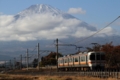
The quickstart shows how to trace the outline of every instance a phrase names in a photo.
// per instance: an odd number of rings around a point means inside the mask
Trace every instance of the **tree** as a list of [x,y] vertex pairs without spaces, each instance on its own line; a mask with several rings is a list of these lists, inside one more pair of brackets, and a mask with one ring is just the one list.
[[[57,64],[56,55],[58,53],[54,52],[49,52],[51,53],[46,56],[41,58],[41,63],[40,61],[41,66],[52,65],[56,65]],[[59,57],[62,56],[59,52],[58,55]]]
[[38,59],[35,58],[32,63],[34,68],[36,68],[38,64]]
[[105,57],[106,61],[107,67],[112,68],[113,67],[117,68],[120,67],[120,57],[119,59],[120,53],[120,45],[116,46],[112,45],[112,42],[108,43],[106,43],[106,44],[102,46],[101,51],[104,51],[106,54],[106,59]]
[[95,45],[91,48],[89,47],[87,47],[85,48],[89,51],[100,51],[102,46],[100,44],[96,43],[91,43]]

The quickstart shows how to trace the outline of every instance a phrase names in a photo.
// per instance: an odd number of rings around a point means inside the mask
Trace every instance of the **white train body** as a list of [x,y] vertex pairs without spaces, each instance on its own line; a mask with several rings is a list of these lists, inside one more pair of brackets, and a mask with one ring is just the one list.
[[95,52],[89,52],[81,53],[73,55],[69,55],[62,57],[58,58],[58,69],[61,70],[65,71],[74,70],[93,70],[100,69],[104,69],[105,63],[105,53],[101,52],[97,52],[93,51]]

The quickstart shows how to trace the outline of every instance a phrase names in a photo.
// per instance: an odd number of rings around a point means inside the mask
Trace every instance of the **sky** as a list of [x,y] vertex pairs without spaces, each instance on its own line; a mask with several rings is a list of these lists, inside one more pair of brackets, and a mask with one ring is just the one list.
[[[0,0],[0,45],[0,54],[7,54],[9,53],[13,55],[14,53],[14,56],[17,52],[22,53],[19,51],[25,51],[25,48],[31,48],[31,51],[35,43],[38,42],[38,40],[43,40],[42,43],[48,43],[43,41],[46,40],[55,40],[58,36],[60,39],[64,39],[67,41],[73,40],[75,42],[76,39],[78,41],[80,37],[87,37],[95,33],[96,31],[101,29],[114,20],[119,16],[120,16],[120,9],[119,11],[120,4],[120,0],[74,0],[75,1],[71,0]],[[39,15],[37,14],[30,16],[25,17],[21,19],[21,18],[15,21],[13,20],[15,20],[13,16],[19,13],[32,5],[36,5],[34,4],[44,4],[51,5],[51,6],[70,14],[76,17],[77,19],[72,18],[70,19],[66,19],[60,16],[56,17],[49,14],[41,14]],[[119,19],[105,29],[100,33],[96,36],[100,38],[97,39],[98,42],[102,42],[103,41],[105,43],[105,37],[107,36],[108,40],[111,39],[111,36],[116,35],[114,36],[120,37],[120,19]],[[104,38],[102,41],[98,41],[102,38]],[[118,42],[119,40],[120,38],[117,38]],[[36,42],[32,42],[32,41],[36,41]],[[20,42],[15,42],[18,41]],[[49,45],[44,45],[47,46]]]
[[74,0],[76,1],[70,0],[50,0],[52,1],[46,0],[33,0],[35,1],[31,0],[0,0],[0,13],[11,15],[12,15],[16,14],[23,10],[27,8],[31,5],[38,4],[48,4],[59,9],[67,12],[70,8],[82,8],[85,12],[85,14],[74,14],[74,16],[75,16],[81,20],[85,21],[90,24],[95,25],[99,27],[104,27],[105,25],[113,20],[119,16],[120,16],[120,9],[119,11],[120,4],[120,0],[89,0],[91,1],[85,0]]

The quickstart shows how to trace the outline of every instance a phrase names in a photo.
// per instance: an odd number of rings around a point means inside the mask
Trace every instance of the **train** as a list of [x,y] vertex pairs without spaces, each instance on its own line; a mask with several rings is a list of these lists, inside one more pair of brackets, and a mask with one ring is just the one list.
[[80,52],[77,54],[72,55],[68,55],[61,57],[58,58],[58,70],[61,71],[79,71],[83,70],[81,71],[94,70],[104,70],[105,66],[105,53],[104,52],[92,51],[90,52]]

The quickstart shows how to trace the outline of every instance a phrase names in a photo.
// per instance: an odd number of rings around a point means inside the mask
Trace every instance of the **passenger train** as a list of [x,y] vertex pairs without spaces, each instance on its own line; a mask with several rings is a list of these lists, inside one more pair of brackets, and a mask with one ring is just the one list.
[[69,55],[63,57],[59,57],[58,60],[58,70],[61,71],[74,71],[72,70],[76,71],[85,70],[83,71],[90,70],[96,70],[100,69],[101,70],[102,69],[103,70],[105,66],[105,53],[103,52],[98,52],[95,51],[91,52],[82,52],[84,53],[80,52],[79,54]]

